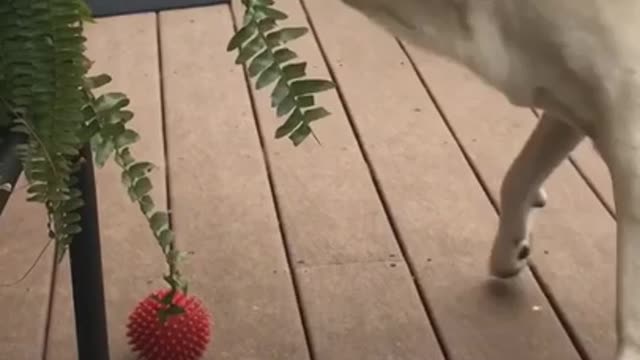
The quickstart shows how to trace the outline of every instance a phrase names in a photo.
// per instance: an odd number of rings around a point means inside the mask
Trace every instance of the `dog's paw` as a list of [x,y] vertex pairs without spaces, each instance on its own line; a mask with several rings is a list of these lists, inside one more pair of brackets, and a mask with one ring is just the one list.
[[621,355],[616,357],[615,360],[640,360],[640,355],[636,354],[632,354],[634,355]]
[[536,208],[542,208],[546,206],[548,197],[546,191],[542,188],[540,188],[536,193],[534,197],[532,202],[532,206]]
[[492,250],[490,260],[489,269],[490,275],[500,278],[508,278],[513,277],[519,274],[523,268],[527,265],[527,261],[531,253],[531,246],[529,241],[527,239],[519,241],[496,241]]
[[616,356],[615,360],[640,360],[640,354],[634,353],[632,354],[624,354]]
[[622,346],[622,348],[618,350],[615,360],[640,360],[640,350],[634,350],[636,349],[629,346]]

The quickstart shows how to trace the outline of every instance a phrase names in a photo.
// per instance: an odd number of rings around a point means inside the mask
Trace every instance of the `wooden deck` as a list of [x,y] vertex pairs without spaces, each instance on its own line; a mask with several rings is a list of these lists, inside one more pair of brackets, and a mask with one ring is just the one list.
[[[515,108],[465,70],[396,40],[335,0],[278,0],[279,5],[291,15],[290,24],[311,26],[314,32],[291,45],[308,62],[310,74],[335,79],[339,90],[322,94],[317,99],[333,113],[314,127],[322,145],[310,140],[298,148],[272,137],[278,124],[264,91],[256,93],[225,48],[240,8],[238,0],[233,4],[101,19],[87,31],[96,70],[110,72],[115,79],[110,89],[127,92],[137,116],[133,123],[144,137],[135,154],[160,166],[154,174],[156,202],[169,202],[181,248],[194,251],[185,268],[193,292],[203,299],[214,316],[213,341],[205,358],[213,360],[579,360],[610,360],[614,349],[614,233],[613,202],[606,168],[587,142],[547,182],[550,201],[537,219],[532,269],[509,283],[488,280],[487,259],[497,222],[496,199],[501,178],[536,122],[532,111]],[[164,269],[161,255],[144,221],[123,190],[117,169],[111,164],[97,173],[112,360],[133,359],[125,342],[126,317],[138,300],[162,285],[160,276]],[[52,274],[51,250],[32,274],[18,285],[0,287],[0,360],[75,359],[75,338],[67,261]],[[0,283],[8,283],[20,277],[46,242],[44,217],[39,206],[25,203],[22,192],[13,197],[0,222]]]

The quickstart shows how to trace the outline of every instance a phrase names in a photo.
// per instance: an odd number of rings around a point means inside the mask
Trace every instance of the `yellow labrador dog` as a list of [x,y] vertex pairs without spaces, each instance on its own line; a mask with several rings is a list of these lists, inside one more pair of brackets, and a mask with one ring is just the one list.
[[490,260],[491,274],[500,277],[516,276],[524,265],[529,254],[529,218],[532,207],[545,202],[542,183],[585,136],[590,138],[608,166],[613,184],[617,217],[617,321],[618,343],[616,360],[640,360],[640,42],[640,0],[342,0],[395,35],[465,66],[502,93],[516,106],[533,107],[545,110],[542,118],[505,176],[501,190],[501,217]]

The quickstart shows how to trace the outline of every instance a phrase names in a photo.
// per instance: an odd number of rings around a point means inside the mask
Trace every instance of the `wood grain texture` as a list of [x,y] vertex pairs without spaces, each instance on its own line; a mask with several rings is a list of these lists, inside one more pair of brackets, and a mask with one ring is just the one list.
[[[258,116],[272,173],[285,233],[295,264],[295,271],[301,279],[305,279],[304,270],[312,272],[306,280],[299,281],[314,358],[318,360],[351,360],[357,352],[357,359],[443,359],[407,270],[396,276],[373,265],[393,259],[400,261],[399,248],[375,190],[368,170],[336,93],[332,91],[318,95],[316,101],[334,114],[313,124],[322,146],[310,139],[295,149],[287,139],[273,140],[273,133],[282,120],[277,120],[271,108],[268,91],[258,91],[255,95]],[[291,43],[291,49],[308,62],[307,72],[310,77],[330,78],[313,36],[309,35]],[[307,26],[304,13],[298,0],[281,0],[277,6],[291,17],[281,24],[287,26]],[[351,321],[338,324],[325,319],[342,317],[357,308],[361,310],[351,315]],[[233,3],[237,16],[242,8],[237,0]],[[389,291],[397,292],[381,301],[382,293]],[[351,283],[354,289],[337,290]],[[396,334],[410,334],[417,331],[414,336],[399,336]],[[386,328],[378,329],[383,318]],[[403,354],[397,351],[401,348],[407,349]]]
[[497,223],[494,211],[421,84],[405,55],[395,39],[338,0],[326,0],[321,3],[316,1],[306,1],[310,15],[345,98],[371,163],[413,264],[451,359],[539,359],[578,359],[577,354],[531,274],[527,271],[513,288],[497,282],[489,282],[487,260]]
[[267,177],[265,165],[242,67],[233,63],[234,56],[224,50],[233,33],[232,17],[228,5],[196,9],[160,13],[160,27],[166,116],[167,142],[169,156],[171,193],[174,225],[182,248],[196,253],[188,258],[185,270],[190,279],[191,291],[202,299],[214,316],[213,340],[212,346],[205,359],[280,360],[303,360],[309,358],[308,351]]
[[2,263],[2,271],[0,277],[0,317],[3,323],[0,329],[0,359],[30,360],[40,358],[42,354],[49,301],[53,263],[54,246],[51,244],[33,270],[22,282],[16,283],[34,262],[49,239],[47,234],[46,211],[42,204],[27,202],[26,179],[22,176],[16,184],[16,188],[0,218],[0,263]]
[[[354,263],[339,265],[324,265],[298,268],[301,287],[305,290],[302,296],[309,322],[315,351],[315,359],[349,360],[356,359],[379,360],[418,360],[427,359],[444,360],[432,338],[426,336],[432,332],[428,324],[428,320],[420,305],[420,300],[413,292],[414,286],[405,262],[388,262]],[[344,334],[349,334],[347,341]]]
[[[120,180],[120,168],[110,160],[104,168],[96,170],[99,217],[101,232],[105,293],[106,297],[111,359],[134,359],[127,344],[126,331],[127,317],[138,302],[152,291],[165,285],[161,278],[165,270],[163,256],[151,233],[147,222],[136,204],[131,203]],[[137,116],[128,124],[141,134],[141,141],[132,147],[133,155],[140,161],[151,161],[158,167],[150,174],[154,185],[153,196],[158,208],[166,208],[166,191],[158,56],[155,13],[101,19],[86,29],[89,57],[96,62],[91,73],[108,72],[113,78],[113,83],[98,92],[119,91],[126,93],[131,100],[130,108]],[[59,271],[49,350],[49,360],[67,360],[75,357],[75,333],[68,263],[67,260]]]
[[[545,185],[549,195],[549,201],[536,220],[534,232],[534,263],[543,281],[570,324],[580,343],[593,360],[604,360],[613,358],[615,341],[614,322],[615,288],[615,224],[602,205],[573,168],[566,161],[550,178]],[[469,72],[447,61],[409,46],[410,52],[453,128],[490,189],[492,196],[496,198],[502,178],[512,160],[520,150],[535,124],[529,109],[519,109],[510,105],[503,96],[488,87]]]

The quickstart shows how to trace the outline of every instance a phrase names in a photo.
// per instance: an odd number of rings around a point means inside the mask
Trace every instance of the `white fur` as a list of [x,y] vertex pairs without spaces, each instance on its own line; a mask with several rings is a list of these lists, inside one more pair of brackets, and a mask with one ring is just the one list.
[[490,261],[492,275],[503,277],[515,276],[525,264],[529,248],[530,212],[535,203],[544,203],[543,182],[585,136],[590,137],[609,168],[613,183],[617,217],[618,268],[617,277],[617,328],[619,341],[615,360],[640,360],[640,285],[633,281],[640,276],[640,118],[640,0],[342,0],[401,38],[464,65],[506,96],[513,105],[541,108],[545,113],[505,176],[501,190],[501,217]]

